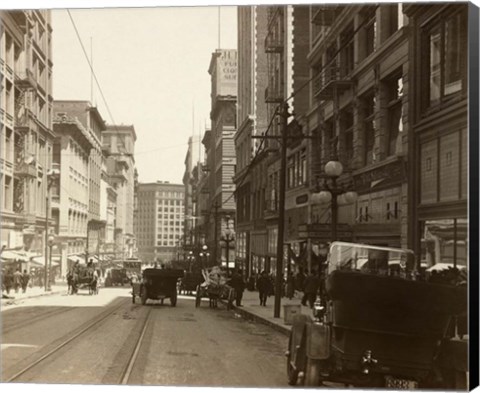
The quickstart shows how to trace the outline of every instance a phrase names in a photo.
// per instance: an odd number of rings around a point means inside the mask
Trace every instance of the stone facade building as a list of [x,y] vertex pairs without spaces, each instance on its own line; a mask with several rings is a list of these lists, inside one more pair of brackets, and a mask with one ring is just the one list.
[[[52,167],[52,153],[54,138],[52,127],[52,31],[50,10],[28,10],[26,11],[0,11],[0,68],[1,72],[0,121],[0,139],[1,235],[2,257],[16,259],[14,251],[22,251],[26,256],[22,260],[26,262],[33,255],[43,255],[45,247],[45,234],[46,198],[48,190],[48,174]],[[8,252],[13,252],[9,257]]]

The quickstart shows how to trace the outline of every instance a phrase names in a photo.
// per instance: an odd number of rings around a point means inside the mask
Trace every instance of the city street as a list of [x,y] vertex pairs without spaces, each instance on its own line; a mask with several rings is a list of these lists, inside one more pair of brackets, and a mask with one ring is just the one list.
[[27,300],[2,312],[2,381],[48,383],[173,385],[241,387],[279,387],[286,386],[284,354],[286,342],[285,336],[263,325],[246,321],[234,312],[228,311],[220,303],[218,310],[210,309],[205,301],[199,308],[195,308],[193,298],[180,297],[176,307],[172,308],[167,301],[164,305],[149,301],[149,305],[132,304],[128,288],[102,289],[97,297],[81,293],[77,296],[57,295]]

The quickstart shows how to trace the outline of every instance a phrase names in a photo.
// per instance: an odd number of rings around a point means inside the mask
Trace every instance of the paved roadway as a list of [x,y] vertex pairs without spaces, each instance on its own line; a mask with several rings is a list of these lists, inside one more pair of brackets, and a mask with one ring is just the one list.
[[[30,299],[2,311],[2,338],[1,342],[2,382],[7,381],[13,376],[79,332],[81,326],[87,330],[34,367],[16,378],[14,382],[105,384],[117,384],[121,382],[142,331],[143,339],[137,350],[136,360],[129,370],[128,384],[184,386],[269,387],[286,387],[285,362],[284,353],[286,346],[286,337],[263,325],[246,321],[220,304],[217,310],[208,309],[208,302],[202,304],[200,308],[195,308],[193,298],[180,297],[175,309],[167,305],[153,304],[146,306],[131,303],[128,288],[110,288],[101,290],[98,296],[79,295],[75,296],[57,295],[36,299]],[[103,320],[89,329],[88,324],[96,320],[103,315]]]

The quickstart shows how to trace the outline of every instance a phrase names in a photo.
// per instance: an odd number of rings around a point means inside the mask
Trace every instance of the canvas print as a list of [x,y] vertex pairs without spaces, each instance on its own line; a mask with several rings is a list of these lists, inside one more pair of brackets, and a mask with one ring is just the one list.
[[469,388],[468,343],[469,218],[468,214],[469,166],[469,29],[475,7],[467,3],[359,3],[341,4],[265,5],[134,8],[2,10],[0,14],[1,119],[1,383],[250,387],[298,387],[409,390],[465,390]]

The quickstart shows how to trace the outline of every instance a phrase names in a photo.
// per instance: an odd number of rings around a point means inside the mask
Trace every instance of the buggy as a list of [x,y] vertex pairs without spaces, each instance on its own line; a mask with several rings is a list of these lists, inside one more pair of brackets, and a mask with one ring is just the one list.
[[198,285],[203,282],[203,277],[201,273],[193,272],[187,272],[180,282],[180,289],[179,287],[180,293],[187,295],[192,295],[192,293],[196,290]]

